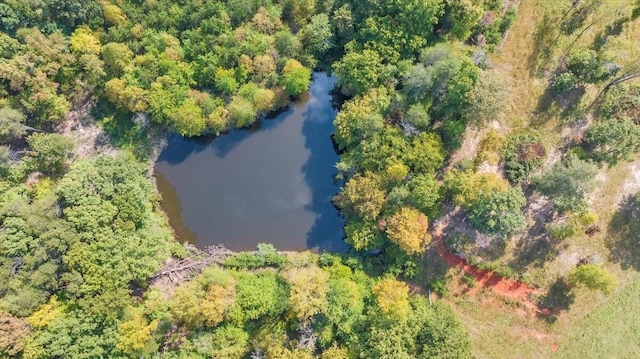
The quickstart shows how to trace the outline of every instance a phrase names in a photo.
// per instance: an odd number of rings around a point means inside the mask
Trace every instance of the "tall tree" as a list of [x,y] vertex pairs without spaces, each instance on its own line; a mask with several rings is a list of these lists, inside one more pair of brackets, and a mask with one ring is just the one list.
[[385,231],[391,240],[399,246],[402,250],[411,255],[422,253],[426,250],[426,245],[432,239],[428,231],[428,218],[417,210],[409,207],[403,207],[386,220],[386,226]]

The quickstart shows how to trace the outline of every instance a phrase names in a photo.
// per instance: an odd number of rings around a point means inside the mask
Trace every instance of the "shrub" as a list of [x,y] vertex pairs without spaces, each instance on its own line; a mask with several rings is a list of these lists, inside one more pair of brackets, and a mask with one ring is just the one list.
[[236,269],[243,269],[256,268],[261,266],[262,262],[259,258],[254,255],[250,253],[244,252],[234,254],[225,260],[223,263],[224,266]]
[[428,284],[432,291],[436,293],[441,296],[445,296],[447,293],[447,281],[444,279],[437,279],[439,280],[430,281]]
[[603,268],[593,264],[582,264],[570,272],[567,277],[568,283],[574,286],[579,285],[583,285],[589,289],[594,290],[598,290],[606,294],[611,294],[617,285],[617,279],[609,272]]
[[494,165],[498,163],[500,159],[498,152],[503,145],[504,139],[502,135],[498,131],[492,130],[486,134],[480,142],[478,148],[478,152],[475,163],[478,165],[486,161],[490,164]]
[[538,136],[533,134],[521,133],[509,137],[505,143],[502,149],[505,165],[505,171],[508,179],[513,183],[519,183],[528,178],[531,172],[541,165],[546,154],[545,149]]
[[466,284],[471,288],[475,288],[477,285],[477,283],[475,279],[471,274],[467,273],[465,273],[461,278],[462,282]]
[[479,269],[490,272],[493,272],[502,277],[506,278],[510,278],[516,280],[520,280],[520,275],[510,267],[505,265],[501,265],[496,263],[486,262],[479,262],[474,265]]
[[557,91],[566,91],[570,89],[575,88],[579,82],[578,78],[573,72],[569,71],[565,71],[556,76],[553,82],[552,87]]
[[556,239],[565,239],[574,236],[576,233],[576,228],[575,224],[571,221],[563,223],[557,223],[550,225],[548,229],[551,236]]
[[632,85],[622,84],[610,88],[604,95],[600,104],[600,109],[603,118],[614,118],[618,119],[626,117],[634,120],[636,124],[640,124],[640,85]]
[[453,253],[466,253],[470,251],[472,244],[473,239],[470,235],[463,233],[458,232],[454,232],[448,235],[447,235],[445,240],[447,245]]

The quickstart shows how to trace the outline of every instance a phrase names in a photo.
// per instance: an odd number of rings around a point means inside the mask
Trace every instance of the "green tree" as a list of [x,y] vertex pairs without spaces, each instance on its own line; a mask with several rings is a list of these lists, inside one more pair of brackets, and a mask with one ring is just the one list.
[[384,120],[382,114],[390,104],[390,99],[385,88],[373,89],[363,95],[346,102],[334,121],[336,129],[334,135],[335,141],[341,149],[353,147],[361,141],[371,137],[384,127]]
[[364,50],[361,52],[351,52],[346,54],[343,58],[332,65],[333,72],[337,79],[339,84],[348,92],[355,95],[365,93],[368,89],[377,87],[381,85],[385,78],[384,72],[385,70],[380,57],[377,52],[370,50]]
[[76,29],[72,34],[69,39],[71,50],[79,53],[100,54],[102,50],[101,44],[99,38],[95,36],[89,28],[85,27],[81,27]]
[[104,16],[106,21],[114,26],[118,26],[123,24],[127,21],[126,16],[120,8],[116,5],[108,3],[104,5]]
[[526,223],[526,219],[522,210],[527,201],[524,195],[519,188],[510,187],[507,191],[497,191],[485,197],[481,197],[473,206],[469,215],[470,220],[476,229],[484,233],[503,236],[507,236],[525,227]]
[[201,327],[204,323],[205,319],[200,312],[200,304],[205,294],[203,289],[197,284],[180,286],[173,294],[170,308],[173,318],[180,324],[192,329]]
[[491,71],[481,71],[472,89],[466,95],[469,103],[462,109],[462,114],[466,122],[477,125],[488,123],[493,120],[499,120],[504,112],[504,101],[509,92],[509,87],[502,77]]
[[230,95],[234,94],[238,87],[238,83],[235,77],[235,73],[233,69],[229,69],[217,68],[215,75],[215,83],[216,89],[226,95]]
[[[463,327],[460,321],[449,307],[436,302],[423,317],[424,321],[417,335],[416,344],[418,345],[420,354],[418,358],[428,358],[469,359],[473,357],[471,350],[471,341],[468,334]],[[414,300],[415,303],[420,301]]]
[[267,317],[274,318],[283,313],[287,307],[288,303],[288,292],[284,284],[279,281],[275,273],[267,271],[263,271],[255,274],[248,272],[241,272],[236,275],[236,286],[237,290],[236,303],[241,310],[241,317],[247,320],[256,320],[262,317]]
[[320,358],[323,359],[348,359],[349,357],[349,352],[347,349],[334,345],[327,349],[323,351],[323,352]]
[[65,357],[83,358],[98,357],[117,357],[116,347],[117,341],[115,322],[104,322],[97,317],[88,314],[78,308],[55,318],[44,330],[35,333],[25,346],[23,356],[31,358],[44,358],[42,359]]
[[73,148],[73,141],[59,134],[35,133],[26,138],[33,152],[31,159],[34,169],[41,171],[52,176],[58,176],[63,174],[67,167],[67,161],[71,156]]
[[281,56],[291,58],[295,58],[299,56],[302,52],[303,45],[301,41],[298,36],[292,34],[288,29],[284,29],[284,30],[277,32],[274,37],[275,45],[274,43],[276,49]]
[[[345,278],[339,278],[332,274],[332,278],[329,282],[330,290],[327,295],[328,305],[327,310],[325,315],[335,332],[335,338],[343,338],[346,344],[351,347],[356,346],[359,340],[360,330],[359,325],[364,318],[363,311],[365,307],[364,299],[365,295],[365,289],[360,287],[355,281]],[[351,271],[349,271],[349,277],[351,277]]]
[[114,42],[105,44],[102,48],[102,52],[103,60],[112,72],[117,75],[122,74],[125,70],[131,63],[133,59],[133,53],[126,44]]
[[401,59],[410,58],[427,45],[427,41],[432,37],[434,27],[438,22],[444,11],[444,4],[442,0],[431,0],[415,2],[396,0],[381,2],[367,0],[352,3],[354,9],[363,13],[357,23],[362,24],[359,35],[360,39],[367,47],[379,52],[387,62],[394,63]]
[[431,124],[431,119],[428,111],[425,105],[418,103],[410,106],[406,113],[405,118],[410,124],[420,131],[428,131]]
[[437,180],[433,174],[420,174],[408,180],[407,185],[410,192],[409,201],[412,206],[433,218],[437,213],[440,200],[440,188]]
[[12,162],[10,154],[11,154],[11,151],[9,146],[0,145],[0,176],[7,176],[9,173],[11,166],[11,162]]
[[587,208],[587,204],[584,195],[592,190],[595,186],[595,177],[598,172],[597,166],[590,162],[584,161],[572,155],[567,158],[563,161],[558,163],[544,174],[535,178],[534,183],[537,190],[550,197],[556,209],[560,212],[577,212]]
[[351,178],[334,198],[335,203],[340,207],[344,215],[348,217],[354,216],[371,221],[376,219],[381,212],[386,202],[386,194],[381,188],[379,175],[371,173],[365,173],[364,175],[358,174]]
[[336,29],[336,35],[340,40],[342,44],[347,41],[353,38],[354,28],[354,19],[350,4],[348,3],[334,9],[332,15],[332,21],[333,25]]
[[194,136],[202,134],[207,127],[207,121],[205,118],[202,110],[193,99],[186,99],[180,106],[170,113],[169,121],[168,123],[171,128],[184,136]]
[[640,152],[640,126],[627,118],[598,121],[588,128],[585,134],[584,141],[585,146],[595,160],[607,162],[613,164],[620,160],[631,160],[634,154]]
[[312,16],[310,21],[303,29],[303,40],[305,47],[311,50],[315,55],[321,55],[334,47],[331,26],[328,15],[323,13]]
[[172,297],[170,309],[175,319],[193,329],[195,329],[203,326],[214,327],[223,321],[225,314],[235,304],[236,290],[236,281],[227,273],[219,269],[213,268],[209,268],[202,273],[202,275],[195,280],[185,285],[178,288]]
[[385,173],[385,180],[391,185],[395,185],[399,184],[406,178],[409,173],[409,167],[404,164],[400,162],[396,162],[391,164],[386,168]]
[[238,96],[234,96],[231,102],[228,107],[230,119],[234,127],[239,128],[245,127],[252,124],[256,120],[257,114],[256,110],[252,102],[242,97]]
[[468,209],[473,208],[478,201],[496,192],[500,192],[507,191],[509,187],[509,182],[493,173],[475,173],[469,170],[463,171],[454,169],[445,173],[444,183],[444,187],[447,194],[452,197],[454,204],[463,206]]
[[469,36],[473,27],[477,24],[484,12],[482,2],[475,2],[471,0],[445,0],[445,18],[448,24],[451,28],[451,32],[460,40],[466,40]]
[[148,92],[139,87],[126,85],[126,82],[118,78],[113,78],[105,83],[104,88],[105,97],[110,101],[119,109],[131,112],[142,112],[146,111],[148,106],[147,101]]
[[316,0],[287,0],[284,2],[284,6],[287,16],[291,20],[293,24],[299,28],[303,26],[308,20],[314,12],[316,4]]
[[379,226],[375,223],[349,218],[345,226],[346,241],[356,250],[367,250],[379,248],[383,243],[384,239],[381,232],[377,227]]
[[6,143],[16,139],[22,138],[27,133],[27,126],[24,125],[25,117],[21,111],[8,107],[0,107],[0,142]]
[[65,294],[77,300],[86,311],[90,311],[94,316],[116,317],[128,303],[129,285],[141,284],[164,263],[172,247],[171,234],[164,224],[164,217],[158,212],[157,201],[146,175],[147,169],[146,165],[135,160],[132,155],[124,154],[116,158],[100,157],[92,161],[80,161],[73,164],[56,189],[62,216],[79,235],[79,240],[64,254],[63,264],[69,271],[62,276],[67,283]]
[[217,358],[239,359],[244,358],[248,351],[249,347],[249,334],[241,328],[231,325],[226,324],[218,327],[212,333],[206,332],[194,339],[194,345],[196,352],[206,357]]
[[256,111],[261,112],[266,112],[274,110],[276,108],[275,95],[275,91],[268,89],[258,89],[253,96],[253,100]]
[[443,144],[439,136],[432,133],[423,132],[412,137],[411,142],[412,147],[410,152],[406,154],[407,163],[415,172],[422,173],[432,173],[441,167],[444,162],[445,152]]
[[291,59],[286,62],[282,72],[282,79],[281,83],[285,88],[286,91],[289,96],[296,96],[309,89],[309,85],[311,76],[311,70],[305,67],[296,60]]

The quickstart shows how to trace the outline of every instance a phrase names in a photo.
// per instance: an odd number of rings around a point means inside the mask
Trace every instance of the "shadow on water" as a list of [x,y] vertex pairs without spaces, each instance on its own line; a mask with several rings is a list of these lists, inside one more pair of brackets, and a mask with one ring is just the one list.
[[162,191],[163,202],[172,204],[169,206],[162,206],[174,231],[180,242],[194,242],[197,236],[198,235],[185,226],[183,218],[183,208],[175,186],[172,185],[161,172],[156,171],[155,176],[156,184]]
[[305,148],[309,149],[310,155],[307,161],[302,168],[305,181],[311,190],[313,200],[305,208],[316,214],[315,222],[307,234],[307,246],[321,251],[345,252],[349,248],[343,240],[335,240],[344,237],[343,227],[345,222],[332,203],[332,197],[338,192],[336,184],[326,177],[335,177],[335,169],[334,164],[340,159],[333,148],[331,137],[334,127],[326,122],[332,123],[336,115],[335,109],[327,105],[332,99],[329,90],[335,86],[335,80],[323,74],[315,73],[313,80],[314,85],[311,90],[311,101],[303,114],[304,120],[301,133],[305,136]]
[[250,128],[232,131],[220,136],[204,136],[192,138],[172,136],[156,165],[156,176],[159,190],[163,196],[162,205],[179,240],[202,246],[221,243],[234,250],[251,250],[260,242],[272,243],[280,250],[348,251],[343,232],[344,221],[332,203],[332,198],[339,190],[333,179],[336,171],[334,165],[339,159],[332,142],[333,122],[337,112],[332,106],[333,96],[329,95],[336,81],[323,73],[314,73],[310,92],[301,95],[292,106],[256,123]]
[[226,157],[235,147],[254,133],[262,131],[270,131],[276,128],[280,124],[293,112],[293,108],[288,108],[274,113],[264,119],[257,120],[249,127],[241,129],[232,130],[218,136],[214,134],[186,138],[179,135],[173,135],[168,139],[167,148],[171,148],[171,151],[163,151],[158,160],[159,161],[164,161],[171,165],[176,165],[181,163],[193,154],[208,150],[212,151],[217,157],[222,158]]

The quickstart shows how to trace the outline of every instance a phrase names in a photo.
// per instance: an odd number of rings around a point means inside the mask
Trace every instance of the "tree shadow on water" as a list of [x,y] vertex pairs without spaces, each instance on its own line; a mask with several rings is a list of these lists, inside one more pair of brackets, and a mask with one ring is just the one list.
[[337,113],[331,106],[331,97],[328,92],[334,85],[334,80],[326,75],[316,73],[310,91],[311,96],[306,110],[303,115],[302,133],[305,137],[305,148],[309,150],[310,154],[302,169],[305,181],[311,190],[312,196],[311,203],[307,205],[306,209],[316,214],[315,222],[307,234],[307,246],[319,251],[346,252],[348,248],[347,244],[343,241],[344,235],[343,229],[344,221],[330,199],[338,192],[338,185],[333,179],[336,171],[334,165],[339,159],[333,147],[331,136],[333,129],[333,120]]
[[208,150],[212,151],[218,158],[223,158],[229,154],[235,147],[255,133],[263,131],[269,131],[274,129],[279,125],[294,111],[291,106],[273,113],[264,118],[257,119],[250,127],[230,130],[219,135],[214,134],[190,137],[184,137],[176,134],[169,137],[167,145],[158,158],[158,162],[166,162],[171,165],[175,165],[181,163],[193,154]]

